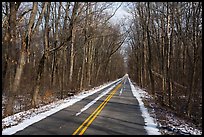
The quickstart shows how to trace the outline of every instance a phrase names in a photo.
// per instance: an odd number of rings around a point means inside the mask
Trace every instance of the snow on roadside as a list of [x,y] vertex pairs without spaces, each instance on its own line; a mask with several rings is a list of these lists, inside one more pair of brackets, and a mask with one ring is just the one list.
[[135,96],[139,103],[140,109],[142,112],[142,116],[143,116],[146,123],[144,124],[146,125],[145,128],[148,134],[151,135],[161,135],[161,132],[160,134],[158,127],[157,129],[157,125],[154,121],[152,117],[150,117],[150,113],[149,115],[147,108],[144,107],[144,103],[143,102],[140,94],[139,93],[139,92],[143,91],[138,88],[136,89],[134,85],[132,83],[130,79],[128,77],[128,79],[130,83],[131,89],[134,96]]
[[[105,84],[96,88],[92,89],[88,91],[84,91],[76,95],[66,98],[67,99],[57,101],[45,106],[35,109],[31,109],[26,111],[20,112],[2,119],[2,135],[10,135],[15,133],[18,131],[22,130],[28,126],[41,120],[63,109],[74,104],[75,103],[105,88],[116,82],[120,81],[123,78],[121,78],[111,82],[110,82],[107,84]],[[4,129],[3,129],[4,127],[9,127]]]
[[[144,102],[146,102],[145,106],[148,108],[148,111],[150,115],[153,119],[158,125],[159,130],[162,136],[163,135],[202,135],[202,129],[189,121],[186,120],[181,117],[179,117],[173,112],[165,108],[164,108],[157,103],[155,101],[152,95],[148,94],[145,89],[141,89],[140,87],[136,86],[134,86],[137,91]],[[134,85],[136,85],[135,82]]]
[[86,110],[91,106],[98,100],[111,91],[115,86],[116,85],[121,81],[118,81],[117,83],[112,86],[108,89],[104,91],[100,94],[99,93],[98,97],[94,99],[94,100],[90,102],[79,111],[81,112],[76,113],[76,116],[80,115],[82,112]]

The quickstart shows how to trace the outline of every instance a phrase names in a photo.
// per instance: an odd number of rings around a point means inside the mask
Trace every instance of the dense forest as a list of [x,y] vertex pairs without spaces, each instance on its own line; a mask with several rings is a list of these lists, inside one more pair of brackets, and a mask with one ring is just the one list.
[[114,80],[124,75],[123,65],[124,63],[123,59],[118,49],[120,48],[126,37],[126,33],[120,33],[120,24],[112,25],[109,20],[121,5],[113,9],[113,13],[109,13],[105,10],[112,8],[114,3],[66,2],[35,2],[31,3],[13,2],[4,2],[2,5],[2,69],[2,79],[3,83],[2,89],[3,93],[9,98],[5,107],[5,116],[12,114],[15,102],[21,103],[22,110],[32,107],[38,107],[41,101],[51,100],[53,98],[64,98],[72,93],[99,85],[107,81]]
[[198,124],[202,124],[202,3],[200,2],[147,2],[140,2],[132,5],[130,9],[133,16],[129,45],[128,60],[128,72],[130,76],[139,86],[147,89],[161,104],[170,108],[179,115],[186,116]]
[[[18,112],[41,106],[43,104],[49,103],[57,99],[63,99],[79,92],[83,90],[87,90],[113,80],[120,78],[127,72],[131,78],[139,86],[147,90],[159,103],[168,108],[200,125],[202,124],[202,2],[140,2],[128,3],[100,2],[2,2],[2,97],[6,98],[6,103],[2,105],[2,118]],[[118,9],[124,6],[130,15],[128,25],[121,22],[113,23],[110,21],[115,15]]]

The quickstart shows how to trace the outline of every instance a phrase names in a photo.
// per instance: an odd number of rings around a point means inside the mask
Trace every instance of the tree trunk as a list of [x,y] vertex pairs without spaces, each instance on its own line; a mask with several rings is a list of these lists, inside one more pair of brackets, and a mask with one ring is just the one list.
[[151,68],[152,68],[152,56],[150,44],[151,44],[150,41],[150,36],[149,32],[150,34],[149,30],[150,18],[150,14],[149,1],[148,4],[148,22],[146,30],[147,36],[147,41],[149,54],[149,58],[148,63],[149,61],[148,66],[149,75],[150,77],[151,89],[153,97],[155,98],[155,93],[154,84],[154,80]]
[[49,35],[49,30],[48,26],[49,16],[50,9],[50,5],[49,3],[48,8],[45,14],[45,24],[44,39],[44,51],[43,55],[40,60],[37,71],[37,76],[36,81],[35,88],[32,95],[32,99],[31,103],[32,107],[36,107],[37,105],[37,99],[41,84],[42,75],[44,71],[45,65],[48,63],[45,63],[47,58],[48,58],[48,54],[49,40],[48,41]]
[[72,79],[73,75],[74,63],[74,44],[75,40],[74,42],[75,38],[75,33],[76,29],[73,25],[72,36],[71,44],[70,59],[70,68],[69,81],[69,85],[73,84],[72,83],[72,81],[73,77]]
[[[9,97],[8,102],[5,109],[5,115],[7,116],[12,114],[13,112],[14,102],[15,96],[20,85],[20,82],[22,74],[26,61],[27,54],[28,52],[28,48],[30,44],[31,34],[31,27],[32,27],[34,23],[34,19],[37,12],[37,3],[34,3],[33,6],[33,8],[29,22],[28,28],[27,31],[23,34],[22,41],[22,45],[20,54],[19,63],[16,72],[12,88],[12,90],[9,94]],[[15,9],[12,14],[14,14],[16,16],[16,13],[18,9]],[[16,20],[16,17],[15,18],[11,18],[9,19],[13,21]],[[12,5],[15,7],[13,8],[16,8],[16,5]],[[15,26],[14,24],[13,28]],[[12,12],[12,10],[10,11]],[[14,44],[13,46],[15,46]]]
[[82,90],[84,85],[84,82],[83,84],[84,80],[85,69],[85,65],[86,53],[85,51],[87,50],[85,50],[86,48],[84,45],[83,50],[83,57],[82,61],[81,74],[80,84],[80,88],[78,89]]
[[37,99],[40,88],[42,76],[44,70],[45,58],[46,60],[45,56],[47,55],[43,54],[42,58],[41,58],[38,66],[37,75],[35,89],[32,96],[32,100],[31,103],[32,107],[36,107],[37,105]]
[[18,88],[19,88],[21,77],[23,70],[26,60],[26,53],[25,49],[26,45],[25,41],[23,40],[21,53],[20,58],[20,59],[16,72],[14,80],[13,87],[10,93],[9,92],[8,102],[6,106],[5,112],[5,116],[8,116],[12,114],[13,113],[14,101],[15,97],[17,93]]

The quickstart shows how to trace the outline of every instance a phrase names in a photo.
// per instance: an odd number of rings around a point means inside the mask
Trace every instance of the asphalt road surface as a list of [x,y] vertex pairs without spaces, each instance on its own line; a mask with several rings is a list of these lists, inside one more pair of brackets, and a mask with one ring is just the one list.
[[78,115],[75,115],[85,106],[96,98],[103,92],[112,86],[113,84],[106,88],[92,95],[87,97],[76,103],[44,119],[29,126],[23,130],[15,133],[15,135],[129,135],[127,134],[134,135],[146,135],[147,133],[144,127],[145,123],[144,122],[144,118],[141,116],[142,112],[140,111],[139,104],[135,97],[133,95],[131,89],[130,84],[127,77],[124,77],[119,84],[118,84],[108,93],[102,97],[87,109]]

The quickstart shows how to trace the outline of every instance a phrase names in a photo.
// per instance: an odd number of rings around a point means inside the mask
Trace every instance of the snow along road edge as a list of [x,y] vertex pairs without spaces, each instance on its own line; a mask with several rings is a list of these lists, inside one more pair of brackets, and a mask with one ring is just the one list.
[[[30,118],[26,119],[14,126],[12,126],[3,130],[2,133],[2,135],[10,135],[14,134],[18,131],[22,130],[27,127],[55,113],[67,107],[72,105],[81,100],[103,89],[109,86],[115,82],[117,82],[121,80],[123,78],[121,78],[109,83],[102,86],[100,86],[96,89],[90,89],[92,90],[82,92],[77,95],[75,95],[72,97],[64,100],[64,102],[60,105],[56,107],[51,109],[51,110],[38,114],[32,117],[32,115]],[[16,121],[14,120],[16,119],[12,120],[12,118],[17,117],[18,117],[24,113],[25,113],[31,110],[27,110],[27,111],[20,112],[2,119],[2,124],[4,120],[5,121]],[[50,105],[47,105],[44,107],[48,106]]]
[[150,113],[149,115],[147,108],[144,107],[144,102],[143,104],[142,99],[139,93],[137,92],[139,92],[132,83],[130,79],[129,80],[129,76],[128,79],[130,83],[131,89],[134,96],[135,96],[139,103],[140,109],[142,111],[142,115],[145,121],[145,126],[146,124],[145,128],[149,136],[150,135],[161,135],[161,132],[160,134],[158,127],[157,129],[157,125],[154,121],[152,117],[150,117]]
[[79,115],[86,110],[99,100],[101,98],[108,93],[117,85],[121,82],[119,81],[116,83],[108,89],[103,92],[102,93],[98,95],[98,97],[93,100],[86,105],[77,113],[76,114],[77,117]]

